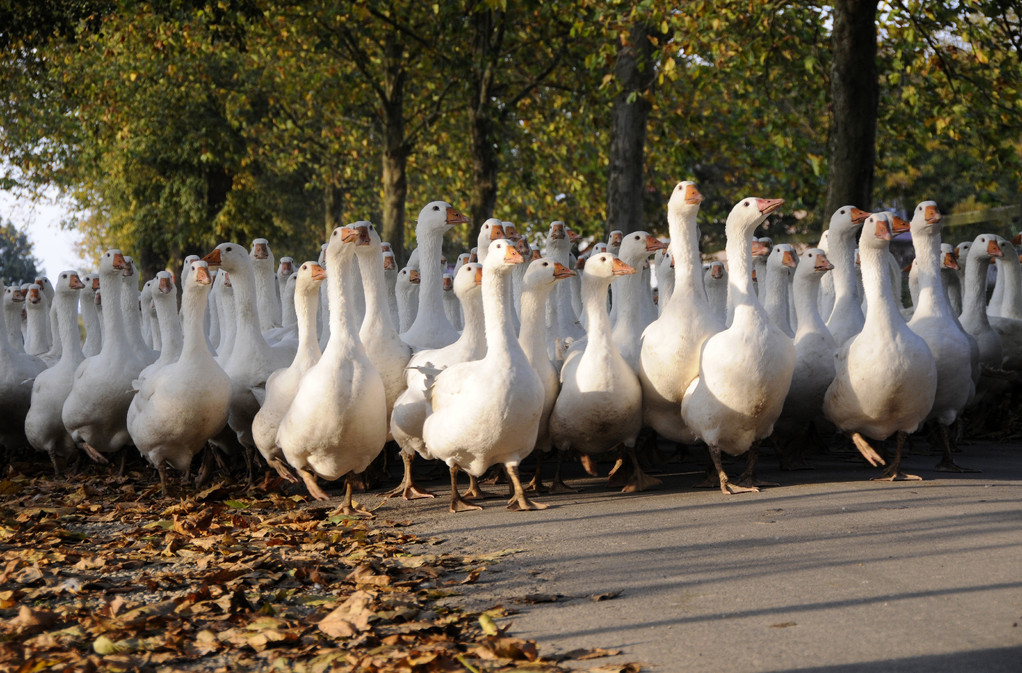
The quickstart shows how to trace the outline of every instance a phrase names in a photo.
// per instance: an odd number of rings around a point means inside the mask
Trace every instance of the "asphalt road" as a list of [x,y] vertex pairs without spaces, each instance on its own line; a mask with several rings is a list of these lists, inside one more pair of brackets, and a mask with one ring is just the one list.
[[[814,471],[780,472],[771,456],[762,458],[760,476],[783,484],[760,493],[726,496],[717,491],[692,488],[701,477],[698,459],[663,465],[664,488],[633,495],[610,491],[599,478],[569,479],[582,493],[536,497],[551,507],[545,511],[507,512],[503,498],[483,501],[484,511],[448,514],[445,481],[431,483],[441,497],[407,502],[393,499],[383,504],[378,515],[412,520],[414,534],[445,540],[431,549],[472,554],[518,550],[491,565],[476,583],[451,600],[475,609],[501,604],[516,611],[509,634],[537,640],[544,654],[596,647],[622,649],[621,656],[579,663],[580,667],[635,661],[652,671],[927,671],[1022,672],[1022,444],[974,443],[957,456],[958,463],[982,469],[980,474],[951,475],[932,471],[936,456],[908,455],[902,466],[925,480],[893,483],[869,481],[879,471],[839,453],[814,458]],[[557,600],[533,604],[528,597],[538,594]]]

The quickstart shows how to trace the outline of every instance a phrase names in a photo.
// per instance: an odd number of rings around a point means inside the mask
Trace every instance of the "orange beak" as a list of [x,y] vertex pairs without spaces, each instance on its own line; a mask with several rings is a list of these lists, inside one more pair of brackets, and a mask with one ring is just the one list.
[[341,241],[344,243],[352,243],[358,241],[360,237],[359,232],[357,228],[341,227],[340,232]]
[[475,285],[481,286],[483,282],[483,270],[481,267],[476,269],[475,276]]
[[574,244],[581,238],[580,234],[576,233],[576,232],[569,228],[567,230],[567,234],[570,242]]
[[851,210],[851,219],[854,224],[861,224],[868,218],[870,213],[860,209],[853,207]]
[[559,263],[555,262],[554,273],[554,277],[560,279],[565,278],[572,277],[576,275],[575,271],[572,270]]
[[310,266],[312,280],[322,281],[327,278],[327,273],[324,267],[316,263],[312,263]]
[[69,280],[69,285],[71,289],[79,290],[84,288],[85,286],[77,274],[71,274]]
[[269,256],[269,250],[267,244],[262,243],[258,243],[253,245],[253,255],[255,259],[267,259]]
[[524,260],[522,256],[514,246],[508,245],[505,249],[504,264],[521,264]]
[[611,232],[610,239],[607,245],[620,247],[623,239],[623,233],[620,231],[614,230],[616,231]]
[[655,237],[651,235],[647,234],[646,239],[646,248],[647,252],[654,252],[659,250],[663,250],[667,249],[667,245]]
[[515,226],[511,224],[504,225],[504,229],[506,237],[513,240],[519,237],[519,234]]
[[290,275],[293,271],[293,266],[291,262],[285,260],[280,262],[280,267],[279,272],[285,275]]
[[419,270],[412,269],[409,273],[409,281],[414,284],[421,283],[421,276]]
[[[125,260],[122,253],[115,253],[113,257],[113,269],[123,270],[126,266]],[[217,252],[218,258],[219,260],[219,253]]]
[[685,204],[698,205],[704,200],[704,197],[694,185],[686,185]]
[[539,250],[537,249],[531,249],[530,247],[530,255],[531,261],[534,261],[541,258],[541,254]]
[[364,245],[371,245],[371,240],[368,227],[363,225],[356,228],[358,233],[357,245],[363,246]]
[[994,257],[1003,257],[1003,252],[1000,247],[996,240],[991,239],[988,243],[987,252],[989,256]]
[[469,262],[467,263],[474,263],[478,262],[478,255],[476,251],[474,251],[470,253],[469,258]]
[[760,199],[756,199],[757,206],[761,214],[767,215],[775,211],[784,203],[784,199]]
[[549,235],[549,238],[558,240],[566,238],[565,228],[564,223],[552,223]]
[[396,270],[396,262],[393,254],[389,254],[384,256],[383,265],[384,270],[390,271],[392,270]]
[[753,257],[760,256],[764,256],[769,254],[771,250],[770,246],[758,240],[753,240],[752,245],[751,253]]
[[715,264],[710,267],[710,272],[711,278],[719,280],[723,278],[724,270],[723,265],[719,264]]
[[30,288],[28,295],[28,302],[31,304],[38,304],[41,300],[40,291],[36,288]]
[[816,258],[814,269],[820,272],[832,270],[835,268],[824,253],[819,253]]
[[468,217],[460,213],[452,207],[448,207],[446,210],[446,224],[453,225],[464,223],[469,221]]
[[203,257],[201,261],[205,261],[209,266],[221,266],[221,256],[219,248],[215,248],[212,252]]
[[925,221],[929,224],[935,224],[941,222],[942,216],[938,208],[934,205],[932,206],[927,206],[925,210]]
[[158,291],[163,294],[167,294],[173,291],[173,284],[170,278],[162,277],[159,280]]
[[889,241],[892,236],[892,228],[890,223],[884,218],[877,218],[875,226],[875,235],[877,239]]
[[92,290],[97,292],[100,288],[100,280],[98,276],[92,278]]
[[203,265],[195,267],[195,281],[200,285],[210,285],[212,282],[212,278],[209,272],[208,265]]
[[449,291],[453,289],[453,279],[449,276],[443,276],[443,291]]
[[797,267],[798,261],[794,253],[789,250],[785,250],[782,254],[782,265],[789,268],[793,269]]
[[891,230],[893,234],[898,234],[906,232],[910,230],[910,223],[897,215],[892,215]]
[[506,238],[503,226],[498,224],[492,224],[490,230],[490,241],[497,240],[502,238]]
[[632,267],[618,258],[615,257],[613,261],[613,275],[617,276],[624,275],[631,275],[636,273],[636,269]]
[[960,268],[957,261],[955,257],[952,253],[945,253],[943,256],[943,267],[948,269],[957,270]]

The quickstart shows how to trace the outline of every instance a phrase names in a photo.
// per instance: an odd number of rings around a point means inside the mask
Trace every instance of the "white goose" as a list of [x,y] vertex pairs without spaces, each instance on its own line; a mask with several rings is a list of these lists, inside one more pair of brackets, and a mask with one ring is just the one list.
[[28,354],[38,357],[49,365],[55,362],[49,354],[50,347],[49,336],[49,323],[48,318],[49,308],[40,285],[33,283],[28,286],[25,296],[25,308],[27,316],[27,329],[25,341],[25,350]]
[[458,468],[478,477],[492,464],[504,464],[512,483],[514,495],[507,505],[512,509],[542,509],[546,507],[527,498],[518,475],[518,465],[535,447],[544,398],[543,384],[530,364],[512,329],[509,285],[512,266],[523,262],[522,256],[507,239],[490,243],[483,269],[483,298],[487,348],[486,355],[480,360],[453,365],[439,374],[431,389],[429,400],[432,409],[423,426],[423,438],[431,455],[446,462],[451,471],[452,492],[451,511],[479,508],[464,501],[458,493],[456,479]]
[[143,381],[159,369],[176,361],[180,356],[183,346],[183,332],[181,322],[178,314],[177,295],[177,290],[172,273],[165,271],[159,271],[155,280],[147,282],[152,284],[152,302],[156,305],[157,319],[156,325],[159,327],[161,348],[159,356],[156,361],[143,369],[138,378],[139,381]]
[[726,269],[723,262],[715,260],[710,262],[703,276],[704,289],[713,314],[723,324],[726,317],[728,286],[728,278]]
[[561,388],[550,417],[550,438],[559,451],[573,450],[584,455],[597,455],[623,445],[627,451],[634,471],[623,491],[630,492],[648,489],[658,484],[660,480],[647,476],[639,466],[635,453],[636,442],[642,427],[642,389],[636,374],[622,356],[614,343],[607,306],[607,294],[611,284],[617,277],[637,273],[633,267],[608,252],[593,256],[587,260],[582,280],[582,298],[588,326],[587,338],[583,348],[575,348],[569,352],[561,371]]
[[419,270],[406,265],[398,274],[395,283],[395,291],[397,300],[399,317],[399,333],[405,333],[414,321],[417,313],[418,305],[418,295],[421,279]]
[[[614,283],[614,304],[617,316],[612,329],[612,339],[616,348],[634,373],[638,373],[642,334],[648,325],[643,310],[644,303],[649,301],[649,286],[642,274],[637,272],[623,276]],[[641,268],[650,254],[667,248],[662,242],[644,231],[631,232],[624,237],[619,247],[621,254],[618,259],[637,271]]]
[[387,298],[389,313],[390,311],[392,325],[400,332],[400,325],[401,326],[396,285],[398,276],[397,260],[393,252],[386,249],[383,253],[383,261],[384,275],[386,287],[385,294]]
[[395,401],[405,388],[405,368],[411,356],[411,349],[400,337],[392,321],[386,298],[381,239],[371,223],[363,221],[351,226],[359,231],[359,242],[355,248],[365,296],[366,312],[358,335],[371,362],[381,377],[386,393],[386,418],[390,419]]
[[287,366],[293,359],[296,350],[270,347],[261,332],[254,270],[247,249],[235,243],[227,242],[219,245],[202,259],[210,266],[217,266],[229,274],[235,313],[233,343],[228,359],[218,361],[232,382],[228,424],[245,450],[244,455],[251,479],[251,451],[255,446],[252,434],[252,421],[259,408],[259,403],[251,389],[265,385],[268,377],[276,370]]
[[999,284],[1003,286],[1003,298],[998,315],[990,314],[990,324],[1001,337],[1004,358],[1001,366],[1005,369],[1017,371],[1022,370],[1022,268],[1016,248],[1004,238],[997,240],[1004,254],[998,261]]
[[960,320],[961,327],[976,339],[979,352],[979,362],[982,367],[993,369],[1000,369],[1003,361],[1003,347],[1000,335],[991,327],[986,308],[987,282],[987,273],[990,261],[1003,256],[999,241],[1004,241],[1001,237],[990,234],[984,234],[977,237],[968,247],[963,308]]
[[85,359],[76,370],[71,390],[62,408],[62,422],[75,441],[94,461],[107,462],[102,454],[113,453],[128,445],[131,439],[126,426],[127,411],[135,392],[132,384],[145,365],[129,341],[125,330],[121,296],[123,289],[122,276],[127,270],[126,260],[119,250],[110,249],[101,258],[99,272],[106,304],[103,314],[103,345],[99,354]]
[[[560,388],[559,374],[550,360],[547,347],[546,308],[551,292],[560,280],[576,276],[575,272],[552,260],[537,258],[530,262],[522,279],[521,304],[522,317],[519,341],[527,358],[543,384],[544,392],[544,401],[536,443],[536,474],[528,487],[529,491],[542,489],[541,474],[541,460],[552,448],[549,424],[551,412]],[[561,452],[551,491],[569,490],[560,478]]]
[[909,328],[898,311],[893,298],[887,259],[889,242],[894,232],[891,213],[875,213],[865,220],[860,237],[859,249],[865,291],[868,299],[866,320],[861,331],[838,348],[835,364],[836,375],[824,398],[824,413],[839,429],[849,434],[864,457],[873,465],[884,463],[864,438],[883,440],[897,432],[897,450],[894,460],[880,479],[919,479],[900,470],[900,460],[905,437],[919,427],[932,410],[937,384],[937,369],[932,355],[925,341]]
[[19,286],[13,285],[4,288],[3,309],[6,326],[4,332],[10,347],[15,351],[21,353],[25,352],[24,336],[21,327],[23,305],[25,301],[25,295]]
[[794,332],[790,324],[789,311],[789,280],[791,273],[798,265],[798,258],[793,247],[788,244],[779,244],[773,247],[767,260],[768,273],[765,283],[765,289],[760,296],[766,313],[777,327],[789,337],[794,337]]
[[281,325],[286,327],[297,322],[297,318],[294,303],[294,297],[293,292],[289,293],[287,290],[287,281],[295,272],[295,267],[293,257],[285,256],[280,258],[276,275],[276,283],[278,291],[278,298],[281,308]]
[[183,281],[181,316],[184,334],[181,355],[177,360],[157,370],[143,382],[128,411],[127,426],[133,442],[140,452],[159,471],[162,491],[166,496],[166,464],[170,464],[187,479],[192,458],[213,437],[226,426],[231,396],[231,381],[209,351],[203,327],[207,298],[212,282],[207,263],[203,261],[193,261]]
[[[730,483],[721,465],[721,451],[736,456],[747,452],[755,442],[771,433],[789,388],[795,363],[795,351],[791,340],[773,324],[753,291],[750,271],[752,237],[756,228],[783,203],[783,199],[765,199],[749,197],[739,202],[731,211],[726,221],[727,255],[729,263],[729,291],[734,311],[730,327],[708,338],[703,347],[698,376],[687,388],[681,406],[682,417],[693,433],[708,445],[721,490],[725,494],[758,490],[755,486],[743,487]],[[751,477],[755,456],[753,452],[747,472]]]
[[664,308],[669,302],[674,290],[675,286],[673,259],[669,252],[666,248],[659,251],[654,255],[654,263],[657,282],[657,317],[662,315]]
[[[572,304],[571,288],[569,284],[558,284],[555,288],[547,309],[547,324],[549,332],[550,356],[553,361],[559,362],[563,360],[572,341],[583,338],[585,333],[578,321]],[[550,226],[542,255],[570,269],[570,251],[573,244],[572,232],[560,221],[553,221]]]
[[290,406],[302,377],[322,357],[316,329],[320,285],[327,276],[326,271],[317,262],[307,261],[287,280],[296,287],[293,298],[297,319],[298,345],[295,357],[288,367],[277,370],[270,375],[266,382],[260,408],[253,420],[252,432],[255,445],[267,463],[287,481],[295,482],[293,475],[282,462],[283,455],[276,443],[276,438],[280,422]]
[[85,340],[82,346],[82,352],[85,357],[90,357],[99,353],[102,343],[101,322],[98,309],[100,298],[100,279],[98,273],[90,272],[81,277],[84,286],[83,291],[79,293],[79,310],[85,330]]
[[417,249],[419,253],[421,282],[419,292],[418,308],[414,321],[406,332],[401,333],[401,338],[414,349],[440,348],[455,342],[459,335],[444,314],[442,299],[442,272],[440,264],[443,234],[453,226],[469,221],[467,217],[458,212],[447,202],[435,201],[426,205],[419,213],[416,228]]
[[31,405],[25,418],[25,435],[30,445],[37,450],[46,452],[50,457],[56,476],[60,477],[60,464],[76,452],[75,443],[61,421],[61,410],[70,391],[76,368],[84,360],[78,328],[77,315],[78,293],[85,287],[75,271],[64,271],[57,278],[54,301],[56,309],[54,314],[61,342],[61,358],[55,365],[38,374],[32,387]]
[[134,351],[137,357],[147,365],[155,361],[159,354],[147,345],[142,337],[141,326],[141,310],[139,284],[137,271],[131,257],[123,256],[125,267],[118,279],[121,287],[119,302],[123,326],[128,344]]
[[[793,290],[798,327],[794,339],[796,362],[789,389],[777,425],[779,434],[790,434],[793,441],[798,441],[796,435],[802,432],[807,424],[819,418],[822,413],[824,396],[835,375],[834,355],[837,347],[825,325],[819,311],[819,297],[821,281],[833,267],[822,249],[811,248],[805,251],[795,270]],[[781,451],[782,465],[789,468],[802,467],[801,453],[795,448],[792,453]]]
[[[481,295],[482,265],[475,262],[462,264],[454,278],[453,291],[460,301],[465,320],[465,327],[457,342],[440,349],[420,351],[413,355],[406,370],[406,387],[396,401],[390,420],[390,432],[400,447],[404,470],[402,483],[386,495],[391,497],[402,496],[405,500],[435,496],[415,484],[412,473],[412,463],[416,454],[428,459],[432,457],[422,439],[424,423],[429,411],[426,397],[427,372],[443,370],[455,364],[482,359],[486,353],[486,338]],[[479,495],[475,482],[467,494]]]
[[266,331],[282,325],[282,310],[280,302],[279,291],[276,284],[275,261],[267,240],[263,238],[255,238],[253,242],[249,253],[251,258],[256,286],[256,294],[259,305],[260,329]]
[[855,233],[870,214],[851,206],[844,206],[836,211],[831,217],[828,238],[827,258],[835,267],[832,273],[834,292],[834,302],[832,311],[826,319],[827,326],[838,347],[861,330],[865,320],[858,291],[855,257]]
[[[46,367],[45,363],[37,357],[16,350],[10,346],[7,336],[5,311],[0,314],[0,445],[11,451],[22,448],[26,443],[24,419],[30,408],[34,380]],[[14,304],[14,298],[22,294],[20,288],[7,288]]]
[[[323,501],[328,498],[316,482],[317,476],[332,480],[365,470],[383,447],[387,438],[386,394],[382,380],[370,361],[358,334],[358,326],[346,304],[352,300],[342,281],[355,265],[355,248],[361,237],[366,245],[368,241],[357,228],[338,227],[333,230],[326,252],[328,294],[330,306],[330,338],[321,358],[303,376],[293,400],[278,429],[277,442],[288,461],[301,475],[311,496]],[[351,502],[352,483],[348,478],[342,511],[349,514],[366,513]]]
[[659,319],[650,324],[643,334],[639,374],[642,387],[643,422],[671,441],[691,443],[695,438],[680,414],[680,405],[689,383],[698,376],[700,352],[706,339],[723,328],[723,321],[713,314],[702,285],[702,269],[698,245],[699,235],[696,217],[703,198],[694,183],[685,181],[677,184],[668,204],[668,221],[670,229],[670,250],[675,266],[675,291]]
[[968,471],[955,464],[952,458],[948,428],[960,415],[975,392],[972,357],[978,358],[978,350],[973,354],[974,340],[964,331],[956,317],[942,283],[941,270],[946,253],[941,250],[940,234],[942,216],[934,201],[924,201],[917,205],[910,224],[917,268],[918,298],[915,311],[907,326],[925,341],[935,361],[937,376],[936,392],[929,418],[938,423],[942,439],[944,454],[936,469],[943,471],[961,472]]

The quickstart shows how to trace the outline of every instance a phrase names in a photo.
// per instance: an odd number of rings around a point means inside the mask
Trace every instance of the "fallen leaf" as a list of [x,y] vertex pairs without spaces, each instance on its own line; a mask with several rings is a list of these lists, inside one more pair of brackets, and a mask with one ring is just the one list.
[[370,619],[375,615],[370,608],[376,597],[375,593],[362,590],[357,590],[345,602],[322,619],[317,625],[320,630],[335,638],[346,638],[368,629]]
[[597,602],[606,600],[610,600],[618,597],[621,595],[621,591],[612,591],[604,593],[596,594],[590,596],[591,600]]
[[565,596],[557,594],[533,593],[518,597],[513,598],[512,601],[516,603],[527,604],[554,603]]
[[797,625],[795,621],[789,621],[787,622],[778,623],[770,625],[772,629],[773,628],[786,628],[791,627]]
[[560,658],[564,660],[586,660],[611,656],[616,656],[622,654],[622,650],[618,649],[608,649],[596,647],[597,648],[583,648],[572,650],[563,654]]

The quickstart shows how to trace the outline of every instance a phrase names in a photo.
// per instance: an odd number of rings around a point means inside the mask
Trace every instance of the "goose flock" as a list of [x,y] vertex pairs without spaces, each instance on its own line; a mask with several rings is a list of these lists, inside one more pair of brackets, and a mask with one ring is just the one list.
[[[701,261],[697,217],[703,197],[693,182],[677,183],[668,204],[669,242],[644,232],[613,232],[609,241],[571,253],[579,238],[563,221],[552,222],[540,248],[529,244],[510,223],[491,218],[481,225],[477,246],[450,266],[442,259],[443,233],[468,219],[445,201],[428,203],[416,219],[417,246],[404,269],[368,221],[334,228],[317,261],[275,260],[265,238],[248,248],[229,241],[185,260],[178,290],[174,274],[162,270],[140,290],[133,261],[117,249],[105,252],[95,273],[65,272],[5,288],[0,321],[0,442],[8,452],[28,447],[47,453],[57,474],[84,455],[100,464],[133,445],[157,471],[166,494],[168,464],[188,480],[194,458],[202,452],[200,476],[227,453],[244,457],[251,474],[257,459],[319,500],[328,498],[318,481],[346,478],[345,513],[367,514],[352,498],[353,482],[393,440],[403,461],[403,480],[388,496],[433,497],[412,475],[415,457],[446,463],[451,478],[451,512],[478,509],[479,479],[491,466],[502,466],[511,484],[510,509],[544,509],[531,495],[544,489],[540,467],[551,458],[557,463],[549,491],[569,490],[560,474],[564,459],[576,458],[595,475],[596,458],[614,451],[623,491],[643,491],[660,483],[643,469],[639,454],[655,438],[708,448],[707,482],[727,494],[758,490],[755,469],[759,444],[769,438],[783,464],[796,467],[813,425],[837,428],[886,479],[918,479],[900,469],[905,438],[930,423],[944,443],[941,470],[966,471],[952,461],[950,430],[966,409],[1003,390],[1007,370],[1022,369],[1022,269],[1013,243],[989,233],[953,248],[941,241],[941,213],[933,201],[920,202],[910,219],[846,206],[834,213],[819,245],[802,251],[754,234],[784,200],[747,197],[737,203],[726,219],[726,263]],[[893,235],[910,230],[916,258],[908,275],[912,305],[901,300],[902,271],[889,250]],[[745,472],[733,480],[722,467],[722,455],[748,456]],[[987,271],[993,261],[999,270],[994,298],[987,303]],[[536,475],[524,485],[518,467],[533,454]],[[896,437],[893,459],[875,444]],[[469,489],[459,492],[460,471],[470,476]]]

